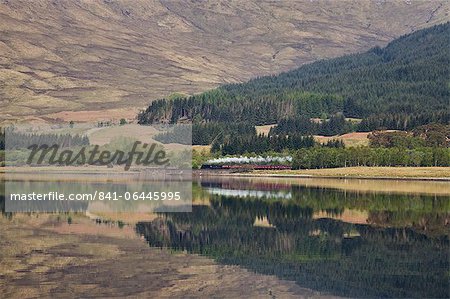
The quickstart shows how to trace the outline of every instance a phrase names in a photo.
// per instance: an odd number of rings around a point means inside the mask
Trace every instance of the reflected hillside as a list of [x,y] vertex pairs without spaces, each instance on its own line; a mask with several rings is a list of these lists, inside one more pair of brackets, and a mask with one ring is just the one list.
[[[196,193],[209,197],[209,205],[194,205],[192,213],[164,213],[155,221],[138,223],[136,227],[138,233],[143,235],[151,246],[166,247],[209,256],[224,264],[239,265],[258,273],[275,275],[283,279],[295,281],[301,286],[337,295],[360,297],[448,297],[449,241],[448,233],[450,216],[449,207],[450,198],[437,196],[352,192],[340,190],[291,185],[279,187],[236,184],[215,182],[203,182],[193,186]],[[359,217],[367,216],[366,223],[361,221],[347,222],[349,211],[358,212]],[[284,196],[276,197],[277,191]]]

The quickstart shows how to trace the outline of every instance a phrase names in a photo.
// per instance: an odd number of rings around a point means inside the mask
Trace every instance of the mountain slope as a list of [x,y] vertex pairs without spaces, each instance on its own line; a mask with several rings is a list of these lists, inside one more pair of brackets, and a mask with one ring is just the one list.
[[450,5],[448,1],[361,1],[357,2],[341,1],[207,1],[128,0],[81,1],[61,0],[12,1],[4,0],[0,3],[0,103],[2,107],[1,119],[12,119],[29,115],[40,115],[63,110],[95,110],[119,107],[141,106],[158,97],[180,92],[191,94],[209,89],[224,83],[242,82],[256,76],[278,73],[312,61],[365,50],[376,45],[383,45],[394,38],[417,29],[446,21]]
[[153,103],[140,117],[140,122],[167,121],[175,122],[183,118],[211,121],[249,121],[255,124],[270,124],[285,118],[295,118],[299,116],[316,117],[343,112],[347,117],[368,118],[363,124],[369,129],[379,126],[394,129],[404,129],[434,121],[447,122],[450,93],[448,82],[450,61],[450,22],[412,33],[395,40],[382,49],[378,47],[372,49],[365,53],[352,55],[316,62],[276,76],[268,76],[251,80],[247,83],[226,85],[212,91],[186,98],[180,98],[173,101],[162,100]]

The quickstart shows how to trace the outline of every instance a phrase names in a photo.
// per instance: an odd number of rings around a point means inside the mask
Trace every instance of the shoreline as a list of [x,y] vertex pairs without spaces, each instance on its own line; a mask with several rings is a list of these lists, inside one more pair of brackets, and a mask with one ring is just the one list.
[[[256,177],[295,178],[308,179],[306,178],[335,179],[353,179],[376,180],[393,180],[416,181],[431,181],[450,182],[450,167],[377,167],[362,166],[358,167],[331,168],[315,169],[291,170],[252,170],[248,172],[235,172],[228,170],[214,170],[192,169],[192,177],[213,176],[246,177]],[[127,175],[129,176],[150,175],[154,174],[148,169],[133,169],[126,171],[119,169],[72,167],[63,168],[57,167],[41,167],[33,169],[32,167],[2,167],[0,170],[0,178],[8,173],[18,175],[31,175],[35,174],[44,175],[56,175],[60,174],[81,175],[94,175],[103,174],[113,176],[120,176]]]
[[193,176],[218,176],[241,177],[294,178],[306,179],[310,178],[331,179],[349,179],[372,180],[381,180],[426,181],[450,182],[450,167],[348,167],[346,168],[333,168],[315,169],[299,170],[263,171],[259,170],[248,172],[236,172],[208,170],[197,170],[193,171]]

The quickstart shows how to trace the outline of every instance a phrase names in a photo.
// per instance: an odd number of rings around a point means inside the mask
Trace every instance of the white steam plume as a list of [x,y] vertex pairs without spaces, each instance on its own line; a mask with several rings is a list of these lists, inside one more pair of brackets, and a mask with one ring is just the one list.
[[241,156],[239,157],[227,157],[212,159],[207,161],[206,164],[248,164],[271,163],[281,163],[292,162],[292,158],[291,156],[279,157],[268,156],[264,157],[260,156],[254,157],[249,157]]

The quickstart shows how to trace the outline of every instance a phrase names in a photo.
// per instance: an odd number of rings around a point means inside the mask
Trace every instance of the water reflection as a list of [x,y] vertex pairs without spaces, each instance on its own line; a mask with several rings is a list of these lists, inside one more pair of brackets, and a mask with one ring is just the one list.
[[413,194],[372,193],[285,184],[265,184],[242,181],[226,181],[204,181],[194,184],[194,199],[201,198],[190,213],[163,213],[154,221],[137,223],[136,228],[146,239],[151,246],[166,247],[209,256],[221,263],[239,265],[259,273],[275,275],[281,278],[296,281],[300,286],[338,295],[361,297],[449,297],[449,244],[450,200],[449,196],[436,196]]
[[2,201],[2,209],[11,212],[52,212],[56,213],[73,212],[120,212],[139,213],[157,211],[189,212],[191,207],[192,183],[187,173],[171,173],[153,171],[146,173],[81,173],[33,172],[27,173],[11,172],[0,178],[0,195],[4,197]]

